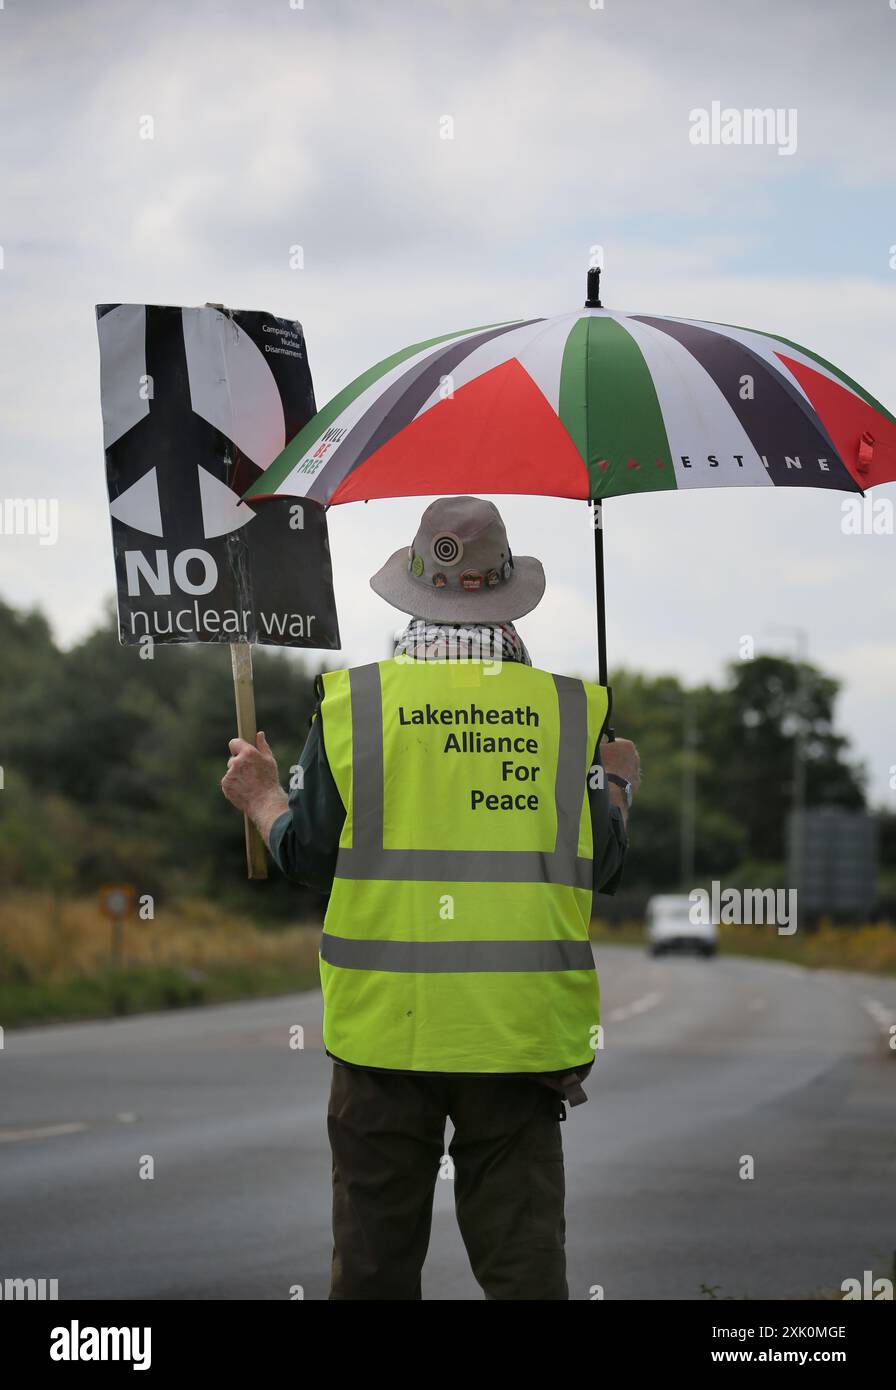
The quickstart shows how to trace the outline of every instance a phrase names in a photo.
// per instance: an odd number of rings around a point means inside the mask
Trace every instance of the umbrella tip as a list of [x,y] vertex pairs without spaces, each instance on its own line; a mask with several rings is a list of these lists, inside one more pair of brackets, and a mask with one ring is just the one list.
[[589,267],[587,275],[587,297],[585,303],[585,307],[592,308],[602,308],[600,297],[600,281],[601,271],[599,267]]

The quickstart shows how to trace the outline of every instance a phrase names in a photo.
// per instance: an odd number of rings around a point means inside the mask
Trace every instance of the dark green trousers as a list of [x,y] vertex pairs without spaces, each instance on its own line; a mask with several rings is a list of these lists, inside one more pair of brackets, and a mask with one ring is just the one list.
[[[565,1112],[561,1096],[527,1077],[482,1077],[371,1072],[335,1063],[327,1118],[333,1161],[333,1257],[330,1299],[420,1300],[421,1273],[429,1242],[434,1188],[441,1168],[453,1185],[458,1223],[474,1274],[489,1300],[567,1300],[565,1263],[564,1175],[560,1120]],[[448,1151],[451,1163],[443,1163],[446,1119],[450,1117],[455,1129]]]

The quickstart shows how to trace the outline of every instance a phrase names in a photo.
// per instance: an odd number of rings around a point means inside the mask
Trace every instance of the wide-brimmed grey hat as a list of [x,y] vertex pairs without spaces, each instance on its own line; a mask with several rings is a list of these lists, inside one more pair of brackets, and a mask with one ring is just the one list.
[[412,616],[447,622],[491,623],[514,620],[531,611],[541,600],[546,585],[542,563],[534,557],[512,555],[501,515],[492,502],[471,496],[437,498],[424,512],[412,545],[396,551],[370,580],[372,589],[389,603]]

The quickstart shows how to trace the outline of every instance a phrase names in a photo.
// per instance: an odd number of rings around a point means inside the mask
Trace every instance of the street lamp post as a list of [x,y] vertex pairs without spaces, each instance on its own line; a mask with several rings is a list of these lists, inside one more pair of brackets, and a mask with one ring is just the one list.
[[696,808],[696,757],[697,735],[696,708],[693,693],[682,691],[683,715],[682,801],[680,837],[680,871],[683,891],[689,892],[694,885],[695,861]]
[[807,629],[799,626],[772,624],[771,629],[794,638],[797,654],[797,682],[794,706],[796,719],[793,746],[792,787],[792,827],[790,866],[796,903],[795,924],[798,931],[800,924],[800,900],[803,888],[805,848],[806,761],[805,757],[806,727],[806,685],[805,681],[809,642]]

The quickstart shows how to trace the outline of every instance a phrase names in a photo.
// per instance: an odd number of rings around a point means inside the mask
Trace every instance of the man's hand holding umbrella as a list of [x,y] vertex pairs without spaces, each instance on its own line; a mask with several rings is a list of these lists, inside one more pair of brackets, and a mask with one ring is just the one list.
[[[640,757],[634,743],[630,740],[616,738],[603,743],[600,750],[601,760],[608,783],[608,790],[611,803],[621,808],[624,817],[626,819],[632,796],[638,791],[641,778]],[[611,778],[618,778],[631,788],[631,796],[626,788]]]

